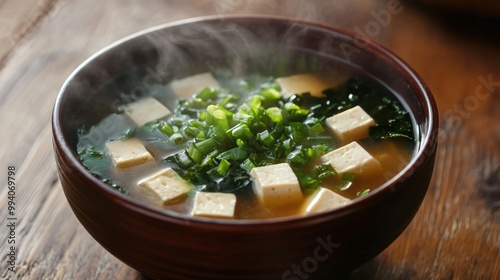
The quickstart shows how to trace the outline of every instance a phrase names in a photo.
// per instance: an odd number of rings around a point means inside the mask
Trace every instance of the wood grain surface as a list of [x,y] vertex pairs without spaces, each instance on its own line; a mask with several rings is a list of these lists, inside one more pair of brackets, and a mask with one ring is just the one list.
[[[410,64],[428,84],[436,99],[441,114],[439,148],[433,179],[423,204],[414,220],[406,230],[387,250],[353,273],[350,279],[500,279],[500,116],[500,20],[494,17],[482,17],[479,13],[455,15],[446,11],[412,5],[395,0],[283,1],[204,0],[200,1],[170,0],[106,0],[0,0],[0,180],[0,276],[4,279],[144,279],[141,274],[118,260],[96,243],[75,218],[66,201],[57,177],[51,144],[50,117],[54,100],[63,82],[77,66],[96,51],[127,35],[159,24],[202,15],[249,13],[274,14],[323,22],[347,28],[382,43]],[[8,214],[7,174],[9,165],[16,168],[15,213],[13,217]],[[16,218],[15,239],[16,252],[15,272],[9,271],[10,233],[8,216]]]

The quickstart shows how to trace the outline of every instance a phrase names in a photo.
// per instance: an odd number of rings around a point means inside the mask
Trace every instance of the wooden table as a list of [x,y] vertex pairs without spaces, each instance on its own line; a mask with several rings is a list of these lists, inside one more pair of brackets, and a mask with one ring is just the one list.
[[[471,15],[455,17],[427,8],[403,4],[396,0],[282,1],[265,0],[261,1],[223,0],[212,1],[158,0],[129,1],[107,0],[2,0],[0,5],[0,154],[2,187],[0,191],[0,276],[4,279],[143,279],[142,275],[108,253],[96,243],[75,218],[63,194],[57,175],[52,151],[50,117],[54,100],[65,79],[87,57],[117,39],[151,26],[180,19],[210,14],[255,13],[277,14],[324,22],[351,29],[383,44],[407,61],[421,75],[435,95],[441,116],[440,144],[433,179],[420,211],[405,232],[383,253],[353,273],[350,279],[500,279],[500,91],[500,39],[498,29],[500,22]],[[8,168],[15,170],[15,209],[11,217],[8,210]],[[10,247],[15,240],[15,272],[9,271]],[[13,222],[17,226],[11,231],[8,224]]]

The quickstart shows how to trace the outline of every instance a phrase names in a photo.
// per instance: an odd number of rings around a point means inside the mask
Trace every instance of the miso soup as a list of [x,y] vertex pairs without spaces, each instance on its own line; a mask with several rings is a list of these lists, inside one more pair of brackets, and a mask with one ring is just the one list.
[[[207,73],[199,74],[175,80],[153,94],[132,100],[120,101],[117,112],[110,114],[94,125],[80,130],[77,150],[82,163],[95,175],[116,190],[159,208],[194,216],[233,219],[256,219],[306,215],[330,210],[348,204],[354,198],[368,194],[402,170],[410,160],[415,147],[414,129],[411,118],[404,105],[385,86],[370,78],[356,75],[346,78],[323,74],[299,73],[283,77],[264,77],[256,75],[237,77]],[[91,137],[97,133],[104,137]]]

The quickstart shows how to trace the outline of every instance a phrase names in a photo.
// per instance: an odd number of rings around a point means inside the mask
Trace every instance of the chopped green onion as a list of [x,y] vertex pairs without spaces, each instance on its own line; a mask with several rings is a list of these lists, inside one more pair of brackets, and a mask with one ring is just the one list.
[[365,189],[361,191],[358,191],[356,195],[359,197],[366,195],[370,192],[370,189]]
[[207,101],[216,97],[217,93],[218,92],[209,87],[206,87],[203,89],[194,96],[204,101]]
[[341,175],[341,180],[346,181],[353,182],[355,177],[355,174],[346,172]]
[[246,170],[246,172],[250,172],[255,166],[255,164],[248,158],[241,164],[243,168],[244,169]]
[[236,123],[237,122],[244,124],[250,124],[254,118],[253,116],[245,113],[237,112],[239,113],[237,113],[233,115],[233,119]]
[[203,158],[203,154],[201,153],[199,149],[198,150],[194,144],[190,144],[192,145],[189,145],[187,151],[189,156],[194,162],[198,163],[202,162]]
[[159,130],[166,135],[170,137],[175,132],[172,126],[166,122],[164,122],[159,126]]
[[229,131],[233,137],[234,137],[237,139],[245,139],[247,140],[253,138],[254,136],[249,127],[245,124],[239,124],[230,129]]
[[223,158],[220,162],[219,166],[217,167],[217,171],[220,175],[225,176],[227,173],[230,166],[230,162]]
[[180,133],[175,133],[171,135],[169,139],[176,144],[179,144],[184,142],[185,140],[184,136]]
[[[194,163],[184,150],[174,155],[174,160],[179,166],[180,167],[185,169],[190,167],[194,165]],[[165,160],[170,161],[172,161],[168,158]]]
[[332,165],[328,164],[323,164],[316,166],[313,170],[313,174],[319,179],[323,181],[324,180],[330,177],[337,175],[337,174]]
[[343,173],[341,176],[341,181],[337,184],[336,188],[343,191],[351,187],[353,183],[355,175],[351,173]]
[[311,134],[316,135],[318,135],[325,131],[321,123],[317,123],[313,125],[310,129]]
[[248,152],[244,149],[240,147],[237,147],[226,151],[219,154],[217,158],[227,160],[238,161],[242,161],[248,158]]
[[274,123],[277,123],[283,120],[282,112],[281,109],[280,109],[276,107],[272,107],[267,109],[266,108],[266,113],[269,117]]
[[281,95],[280,92],[273,88],[265,88],[260,91],[259,92],[258,94],[268,100],[279,100],[281,99]]
[[203,155],[205,155],[211,152],[215,149],[217,144],[213,139],[210,138],[196,143],[194,145],[200,152]]
[[268,148],[272,146],[274,144],[275,140],[269,133],[267,130],[264,130],[264,131],[257,134],[257,140],[264,144],[264,146]]

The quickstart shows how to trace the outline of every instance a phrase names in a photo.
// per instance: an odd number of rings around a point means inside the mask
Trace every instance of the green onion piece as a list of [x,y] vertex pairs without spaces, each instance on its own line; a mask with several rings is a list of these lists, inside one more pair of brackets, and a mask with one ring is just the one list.
[[283,113],[289,121],[300,122],[304,121],[309,113],[309,110],[301,108],[297,104],[291,103],[290,102],[285,104],[285,109]]
[[189,127],[185,127],[181,130],[183,130],[184,134],[190,138],[195,138],[198,134],[200,131],[201,130],[195,127],[191,127],[187,126]]
[[237,139],[243,139],[248,140],[254,138],[254,136],[249,127],[245,124],[239,124],[230,129],[229,131],[233,137],[234,137]]
[[204,101],[207,101],[211,99],[215,98],[218,92],[209,87],[205,87],[199,92],[195,95],[195,98],[198,98]]
[[222,110],[218,109],[214,111],[213,112],[212,114],[214,118],[214,125],[219,129],[225,131],[229,129],[229,126],[227,118],[225,112]]
[[199,165],[201,167],[213,166],[215,161],[216,156],[220,153],[219,152],[218,150],[214,150],[206,156],[205,157]]
[[318,135],[323,132],[325,131],[322,125],[320,124],[322,123],[317,123],[311,127],[310,130],[311,134]]
[[251,145],[247,142],[242,139],[237,139],[236,141],[236,145],[239,147],[247,150],[250,151],[253,149]]
[[273,88],[265,88],[265,89],[260,90],[258,94],[268,100],[279,100],[281,99],[281,95],[280,92]]
[[323,164],[316,166],[312,171],[315,177],[322,181],[330,177],[337,175],[337,173],[334,169],[332,165],[328,164]]
[[298,177],[299,183],[303,190],[307,191],[308,192],[313,192],[319,188],[320,186],[320,181],[310,176],[300,175],[296,177]]
[[351,187],[352,183],[353,182],[347,181],[341,181],[337,184],[336,188],[342,191],[345,190],[346,190]]
[[275,139],[269,133],[267,130],[264,130],[264,131],[257,134],[257,140],[264,144],[264,146],[268,148],[274,145]]
[[239,108],[239,109],[238,113],[247,114],[245,115],[250,115],[252,112],[252,108],[251,104],[246,104],[250,102],[251,103],[250,101],[245,102],[247,103],[242,104]]
[[[186,169],[194,165],[195,164],[187,154],[185,151],[178,152],[180,153],[175,154],[174,159],[175,161],[181,168]],[[165,160],[169,161],[169,157]]]
[[291,150],[293,147],[293,141],[289,138],[287,139],[282,142],[282,146],[287,150]]
[[251,158],[247,158],[241,165],[241,166],[246,172],[250,172],[254,167],[256,167],[254,163],[249,159]]
[[358,191],[356,195],[359,197],[366,195],[370,192],[370,189],[365,189],[361,191]]
[[280,121],[276,123],[272,132],[274,138],[279,138],[284,134],[286,130],[286,126],[284,122],[282,121]]
[[341,180],[336,187],[341,190],[345,190],[351,187],[353,183],[355,175],[351,173],[343,173],[341,177]]
[[223,158],[220,163],[218,167],[217,166],[217,171],[220,175],[225,176],[227,173],[230,166],[230,162]]
[[206,111],[203,111],[199,113],[198,118],[200,121],[206,121],[207,117],[207,115],[208,115]]
[[353,182],[355,177],[355,174],[351,173],[346,173],[348,172],[344,173],[343,173],[341,177],[341,180],[346,181]]
[[176,144],[179,144],[184,142],[185,140],[184,136],[180,133],[177,132],[173,134],[169,137],[170,140]]
[[206,136],[204,132],[202,131],[200,131],[196,136],[196,140],[198,141],[205,140],[206,138]]
[[288,154],[287,159],[290,163],[298,165],[303,165],[307,163],[307,161],[301,149],[297,149],[299,150],[292,151],[292,152]]
[[222,107],[219,103],[217,106],[218,110],[221,110],[225,115],[225,117],[230,118],[232,118],[234,114],[223,106]]
[[196,148],[195,143],[194,145],[193,143],[188,146],[187,152],[189,156],[194,162],[198,163],[202,162],[203,158],[203,154]]
[[164,122],[159,126],[159,130],[164,134],[170,137],[175,132],[172,126],[165,122]]
[[234,96],[230,95],[228,96],[227,96],[219,103],[219,107],[225,107],[228,103],[234,99]]
[[261,108],[262,100],[262,98],[258,96],[255,96],[251,97],[250,101],[251,109],[254,110],[260,108]]
[[205,120],[207,128],[208,127],[214,125],[214,119],[213,112],[214,112],[218,109],[217,106],[212,104],[212,105],[207,106],[206,113],[206,120]]
[[298,143],[305,143],[308,138],[308,130],[307,126],[302,123],[298,122],[293,122],[289,124],[292,130],[292,136],[294,141]]
[[205,125],[200,121],[192,119],[188,121],[188,125],[191,127],[193,127],[201,129],[205,129]]
[[276,107],[271,107],[266,110],[266,113],[269,117],[274,123],[277,123],[283,120],[282,110]]
[[173,125],[180,127],[185,124],[187,120],[187,116],[172,116],[174,117],[170,118],[170,123]]
[[204,140],[194,144],[198,150],[203,154],[201,155],[206,155],[211,152],[216,148],[217,143],[211,138]]
[[186,107],[189,107],[191,109],[201,109],[206,107],[206,101],[200,98],[196,98],[196,97],[186,103]]
[[234,114],[233,116],[233,120],[236,122],[242,123],[247,125],[251,123],[254,118],[253,116],[245,113],[237,112],[239,113]]
[[248,158],[248,152],[242,148],[240,147],[236,147],[221,153],[216,157],[220,159],[221,159],[237,161],[240,162]]

